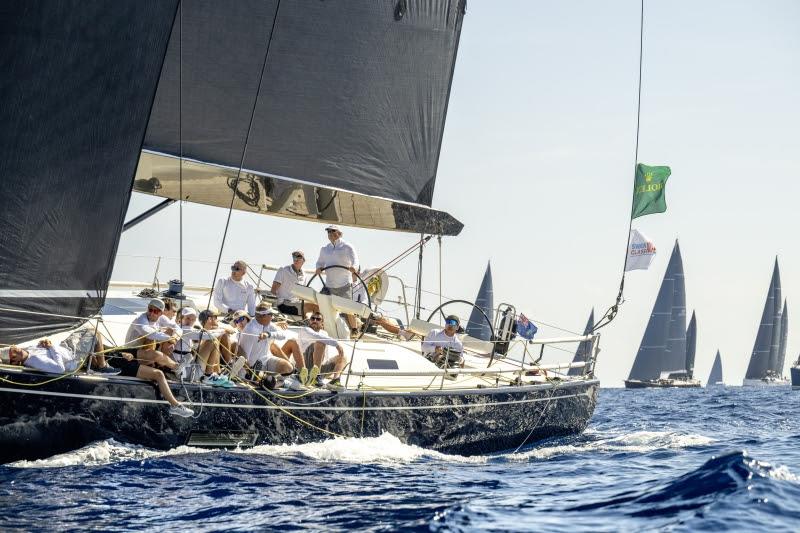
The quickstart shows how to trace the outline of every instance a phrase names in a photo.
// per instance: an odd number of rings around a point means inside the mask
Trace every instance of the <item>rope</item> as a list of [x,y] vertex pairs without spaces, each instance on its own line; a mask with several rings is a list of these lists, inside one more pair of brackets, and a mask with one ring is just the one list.
[[[608,325],[616,316],[620,307],[624,302],[624,287],[630,237],[632,226],[632,218],[630,218],[626,241],[625,252],[625,256],[620,284],[615,303],[608,309],[593,328],[592,333]],[[644,0],[641,0],[640,23],[640,35],[638,85],[637,104],[636,131],[635,145],[634,172],[638,163],[638,158],[640,131],[641,97],[642,85],[643,43]],[[631,196],[631,214],[633,210],[634,200],[633,193]]]
[[[547,410],[554,396],[556,390],[559,384],[558,383],[553,385],[553,387],[546,403],[533,427],[525,438],[520,444],[511,454],[516,454],[527,442],[533,434],[533,433],[538,426]],[[552,382],[551,378],[546,378],[548,382]]]

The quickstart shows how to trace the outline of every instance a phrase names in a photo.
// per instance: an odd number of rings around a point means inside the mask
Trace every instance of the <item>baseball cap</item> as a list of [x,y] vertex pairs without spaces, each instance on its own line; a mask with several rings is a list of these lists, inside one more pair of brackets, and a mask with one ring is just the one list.
[[165,305],[163,301],[159,299],[151,299],[149,303],[148,302],[148,307],[151,307],[156,308],[162,311],[165,309]]

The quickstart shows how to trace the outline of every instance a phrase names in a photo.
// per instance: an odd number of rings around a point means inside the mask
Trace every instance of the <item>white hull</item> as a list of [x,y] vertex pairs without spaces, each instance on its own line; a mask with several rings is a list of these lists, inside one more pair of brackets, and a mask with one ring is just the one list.
[[791,385],[789,381],[785,379],[778,379],[771,378],[767,379],[744,379],[742,386],[749,387],[761,387],[782,386],[786,386]]

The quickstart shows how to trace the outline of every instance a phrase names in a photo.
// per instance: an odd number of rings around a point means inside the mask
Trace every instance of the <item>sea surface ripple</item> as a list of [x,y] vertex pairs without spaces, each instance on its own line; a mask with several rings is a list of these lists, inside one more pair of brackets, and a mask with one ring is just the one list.
[[289,446],[263,446],[248,450],[208,451],[186,447],[164,452],[104,440],[77,451],[38,461],[18,462],[0,468],[0,531],[97,529],[107,531],[138,530],[187,531],[313,530],[534,531],[701,531],[798,531],[800,522],[800,392],[785,388],[730,388],[685,390],[601,390],[598,408],[584,435],[542,442],[513,453],[474,457],[450,456],[406,445],[392,435]]

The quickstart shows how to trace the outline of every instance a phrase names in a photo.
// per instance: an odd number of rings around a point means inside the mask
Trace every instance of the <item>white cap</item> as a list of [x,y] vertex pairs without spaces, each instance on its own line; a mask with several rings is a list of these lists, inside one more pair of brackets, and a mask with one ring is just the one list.
[[152,307],[157,308],[162,311],[165,309],[165,305],[163,301],[159,299],[151,299],[151,300],[148,305],[148,307]]
[[184,307],[181,311],[181,316],[183,317],[192,315],[197,316],[197,314],[196,310],[191,307]]
[[325,229],[326,231],[331,230],[342,232],[339,226],[331,224],[331,225],[326,226]]

